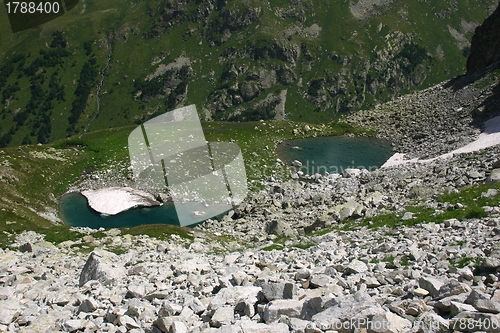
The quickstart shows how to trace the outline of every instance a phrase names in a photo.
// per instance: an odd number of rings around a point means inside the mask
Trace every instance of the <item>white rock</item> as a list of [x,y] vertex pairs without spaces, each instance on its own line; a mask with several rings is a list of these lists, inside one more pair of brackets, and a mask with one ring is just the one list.
[[368,269],[367,265],[363,262],[359,260],[355,259],[356,260],[352,260],[347,267],[347,270],[354,274],[361,273],[368,271]]
[[22,310],[22,306],[20,302],[17,300],[3,300],[5,301],[0,301],[0,324],[8,325],[13,321],[16,316],[20,314]]
[[412,323],[410,321],[390,312],[385,312],[387,313],[375,315],[371,320],[371,328],[367,331],[370,333],[401,333],[406,332],[412,327]]
[[139,328],[140,326],[134,319],[127,315],[123,315],[118,318],[118,323],[123,326],[124,326],[128,329],[135,328]]
[[71,319],[73,320],[68,320],[64,322],[63,327],[66,331],[71,332],[78,331],[76,330],[81,330],[85,328],[88,322],[85,320],[75,319]]
[[213,315],[211,319],[211,324],[216,327],[220,327],[223,325],[227,325],[231,324],[234,320],[234,308],[230,306],[222,306],[217,309]]
[[174,321],[171,325],[170,328],[169,333],[187,333],[188,331],[188,329],[186,325],[182,322],[178,321]]
[[419,332],[424,333],[445,333],[449,332],[449,321],[443,318],[437,314],[433,312],[429,311],[424,313],[417,318],[412,327]]
[[289,317],[296,318],[300,316],[302,309],[304,304],[303,301],[291,300],[274,300],[266,305],[263,316],[264,322],[268,323],[272,322],[279,318],[280,315],[285,315]]

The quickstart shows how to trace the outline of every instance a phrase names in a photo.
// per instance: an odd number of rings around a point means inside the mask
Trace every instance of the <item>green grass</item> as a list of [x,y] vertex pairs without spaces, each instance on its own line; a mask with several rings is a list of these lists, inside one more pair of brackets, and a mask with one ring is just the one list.
[[284,249],[284,246],[283,246],[279,244],[272,244],[272,245],[262,248],[262,251],[269,251],[276,250],[280,250]]
[[312,243],[308,242],[309,243],[300,243],[291,245],[290,247],[293,247],[305,250],[317,245],[316,243]]
[[482,78],[476,83],[473,85],[478,89],[483,89],[490,85],[497,80],[500,76],[500,69],[497,69],[485,77]]
[[[25,230],[36,230],[44,234],[55,242],[65,239],[72,239],[80,236],[71,233],[67,227],[54,227],[53,223],[38,214],[51,211],[57,214],[59,198],[70,186],[79,182],[80,176],[87,169],[105,170],[110,169],[116,176],[125,177],[129,176],[128,136],[135,126],[128,126],[119,128],[107,129],[79,135],[57,141],[47,145],[33,145],[0,149],[0,159],[10,166],[0,166],[0,189],[2,196],[0,203],[0,246],[9,246],[13,238],[1,232],[19,233]],[[202,122],[207,141],[234,141],[242,148],[250,190],[261,188],[260,180],[267,179],[272,174],[281,179],[286,179],[290,176],[286,167],[274,165],[276,159],[274,148],[280,141],[295,137],[291,132],[295,129],[302,129],[306,123],[284,122],[256,122],[240,123],[218,122]],[[178,232],[182,238],[189,237],[183,229],[160,226],[143,226],[131,229],[128,233],[144,233],[159,236]],[[331,124],[327,126],[310,126],[318,128],[306,135],[336,135],[358,131],[345,125]],[[297,137],[307,136],[302,134]]]
[[[297,80],[286,86],[277,83],[244,107],[255,108],[255,102],[263,99],[270,93],[288,89],[286,111],[292,120],[314,123],[327,123],[338,118],[336,101],[365,101],[355,108],[368,108],[397,94],[423,88],[462,73],[466,60],[447,26],[453,27],[470,40],[472,32],[463,30],[462,22],[481,23],[497,3],[493,0],[479,2],[472,0],[457,0],[457,11],[452,11],[440,20],[434,14],[447,11],[449,6],[440,3],[409,0],[402,6],[393,4],[375,9],[381,13],[359,22],[350,12],[350,2],[319,0],[310,5],[303,3],[293,5],[288,1],[273,1],[269,4],[259,1],[244,4],[236,0],[228,1],[225,10],[261,7],[261,16],[259,21],[237,31],[222,45],[211,45],[206,36],[206,27],[203,21],[193,21],[199,2],[188,2],[182,19],[172,21],[174,25],[150,39],[144,37],[153,27],[165,24],[162,14],[163,0],[140,2],[133,0],[119,2],[108,0],[83,0],[69,13],[40,26],[13,34],[10,29],[5,12],[0,23],[0,64],[19,54],[27,57],[25,67],[31,64],[39,55],[40,50],[48,50],[54,31],[61,31],[71,53],[60,65],[44,68],[41,75],[46,77],[41,89],[47,93],[49,78],[57,73],[65,92],[66,101],[53,100],[53,110],[49,111],[52,125],[51,141],[64,138],[80,71],[84,63],[94,58],[100,75],[104,74],[99,113],[94,120],[97,110],[96,83],[94,83],[86,108],[76,125],[76,130],[81,133],[87,128],[94,130],[132,125],[140,118],[165,109],[165,98],[144,102],[133,98],[134,80],[142,80],[161,64],[167,65],[181,55],[187,56],[191,61],[193,76],[187,80],[188,88],[183,104],[195,103],[199,108],[208,107],[209,96],[219,91],[223,69],[229,61],[250,68],[276,69],[283,66],[292,68]],[[422,82],[397,92],[389,83],[386,89],[378,89],[376,94],[366,93],[366,60],[376,61],[375,51],[387,47],[387,35],[396,31],[415,34],[414,42],[426,49],[434,60],[425,64]],[[307,49],[314,59],[309,69],[302,52],[294,65],[275,58],[255,59],[250,56],[235,56],[233,50],[242,50],[255,40],[263,40],[265,44],[276,40]],[[351,57],[351,62],[346,66],[348,83],[336,93],[326,94],[331,107],[321,107],[322,111],[318,113],[318,106],[303,98],[311,80],[321,78],[333,80],[342,77],[343,66],[329,56],[333,52],[340,56]],[[31,96],[30,87],[32,81],[17,68],[9,77],[5,87],[19,82],[21,90],[15,93],[15,101],[5,109],[0,109],[0,136],[15,126],[14,113],[25,108]],[[322,29],[318,39],[308,39],[298,32],[287,37],[281,32],[297,28],[297,18],[280,18],[275,11],[295,5],[305,19],[304,28],[317,23]],[[10,146],[20,145],[26,137],[34,144],[38,137],[30,132],[35,126],[37,116],[32,115],[25,124],[15,131]],[[84,42],[92,42],[93,54],[87,55],[83,47]],[[221,11],[212,11],[209,22],[221,15]],[[151,64],[152,59],[159,56],[165,57],[159,64]],[[443,49],[443,59],[438,59],[437,47]],[[228,114],[238,108],[233,106],[225,109],[224,113]],[[228,52],[233,54],[231,59],[221,59]],[[110,53],[112,58],[109,67],[104,71]],[[380,23],[384,25],[381,31],[376,30]],[[368,68],[372,76],[380,76]],[[244,82],[244,75],[238,79],[239,83]],[[302,80],[302,89],[298,85],[298,79]],[[328,83],[326,89],[336,85]],[[113,52],[107,47],[111,43]]]
[[464,268],[464,267],[472,265],[474,271],[475,270],[479,267],[479,265],[483,259],[477,258],[466,257],[463,257],[459,258],[449,259],[449,263],[453,266],[459,268]]
[[151,225],[145,225],[134,227],[121,228],[122,234],[139,235],[147,235],[156,238],[160,240],[167,240],[171,239],[172,235],[177,235],[183,239],[190,240],[194,240],[194,237],[192,233],[192,229],[188,228],[164,224],[153,224]]
[[500,189],[500,184],[490,185],[480,184],[465,188],[456,193],[449,193],[438,196],[437,201],[442,203],[447,202],[452,206],[459,203],[465,206],[459,209],[451,209],[439,214],[435,214],[435,210],[416,205],[406,207],[406,211],[414,213],[414,218],[406,221],[401,220],[403,213],[392,213],[382,214],[369,218],[364,219],[361,223],[355,224],[348,222],[346,224],[347,228],[351,229],[355,227],[364,226],[375,229],[382,227],[394,227],[398,225],[412,225],[430,222],[441,223],[446,220],[454,218],[458,220],[480,218],[488,216],[482,207],[487,206],[497,206],[500,202],[500,194],[490,198],[481,198],[481,193],[485,192],[489,189]]

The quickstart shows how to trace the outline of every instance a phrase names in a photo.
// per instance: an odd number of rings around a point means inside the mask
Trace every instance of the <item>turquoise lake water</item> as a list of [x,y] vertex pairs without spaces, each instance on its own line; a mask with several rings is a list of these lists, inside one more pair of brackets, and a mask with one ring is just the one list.
[[383,165],[393,154],[392,144],[386,140],[368,137],[357,137],[338,136],[334,137],[324,137],[287,140],[278,145],[277,150],[277,154],[280,159],[290,166],[295,159],[303,163],[302,167],[296,167],[296,171],[302,171],[306,174],[312,175],[316,173],[322,174],[329,173],[342,173],[343,169],[351,168],[366,169],[371,171],[376,169]]
[[[280,144],[277,148],[278,157],[289,165],[295,160],[301,161],[303,166],[295,169],[301,170],[306,174],[323,173],[340,173],[347,168],[362,168],[373,170],[380,167],[393,153],[391,145],[389,141],[374,138],[352,137],[338,136],[288,140]],[[60,201],[60,212],[63,219],[68,225],[78,227],[103,228],[131,227],[146,224],[165,224],[180,225],[173,203],[167,203],[161,206],[142,208],[136,208],[111,216],[102,215],[89,207],[87,199],[78,192],[65,194]]]
[[127,227],[131,227],[146,224],[155,224],[157,223],[179,225],[177,215],[173,204],[165,204],[162,206],[155,207],[135,208],[115,215],[105,216],[95,211],[89,207],[86,197],[77,192],[74,192],[63,195],[60,201],[60,212],[63,219],[68,225],[76,227],[88,227],[96,229],[102,227],[106,228]]
[[[67,224],[74,227],[88,227],[96,229],[102,227],[107,228],[130,227],[147,224],[163,224],[180,225],[177,213],[173,203],[165,203],[161,206],[133,208],[115,215],[107,215],[94,211],[88,204],[87,198],[78,192],[73,192],[65,194],[61,197],[59,205],[60,213],[63,220]],[[214,210],[220,212],[216,205],[209,207],[205,207],[204,210],[207,214],[207,218],[216,219],[222,217],[215,215]],[[181,213],[187,214],[192,211],[193,206],[185,205],[185,209],[181,207]],[[189,226],[193,227],[201,222],[190,224]]]

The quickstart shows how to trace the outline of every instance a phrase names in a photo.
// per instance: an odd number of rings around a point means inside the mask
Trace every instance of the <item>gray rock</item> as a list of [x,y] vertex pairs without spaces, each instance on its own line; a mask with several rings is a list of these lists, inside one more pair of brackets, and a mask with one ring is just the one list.
[[489,272],[496,271],[499,267],[500,269],[500,260],[499,258],[495,258],[487,257],[480,265],[480,269],[484,271]]
[[500,313],[500,303],[491,301],[492,300],[479,300],[475,303],[474,308],[481,312],[497,314]]
[[455,295],[472,292],[471,291],[471,289],[467,284],[458,282],[457,280],[450,280],[439,289],[438,299],[439,298],[443,298]]
[[146,292],[144,285],[132,285],[134,284],[127,286],[127,292],[125,296],[127,298],[142,298],[145,296]]
[[80,287],[91,280],[96,280],[105,284],[114,282],[123,278],[126,274],[125,269],[118,264],[113,263],[113,259],[116,260],[116,255],[110,252],[102,250],[94,250],[90,255],[81,272],[79,283]]
[[401,220],[405,221],[410,220],[414,218],[414,213],[410,212],[405,212],[402,217]]
[[493,169],[488,177],[487,176],[486,183],[489,184],[495,184],[499,182],[500,182],[500,168],[496,168],[498,169]]
[[424,276],[426,277],[420,277],[418,281],[420,287],[426,290],[430,293],[432,297],[437,297],[439,294],[440,289],[445,283],[443,280],[436,278],[428,276]]
[[83,312],[90,313],[95,311],[99,306],[98,302],[92,298],[88,298],[84,300],[83,300],[79,306],[78,308],[78,312]]
[[354,178],[358,177],[361,173],[361,171],[362,170],[358,169],[347,168],[342,171],[342,176],[345,178]]
[[170,331],[171,328],[175,322],[180,322],[184,323],[186,322],[185,318],[178,316],[170,316],[168,317],[160,317],[155,320],[153,324],[155,326],[162,332],[166,333]]
[[474,289],[469,295],[466,300],[467,303],[471,305],[476,309],[481,312],[491,313],[496,314],[500,313],[500,304],[492,300],[489,295],[478,290]]
[[281,221],[277,220],[279,221],[272,221],[268,224],[267,231],[269,234],[273,234],[279,237],[291,237],[295,234],[294,233],[292,229],[286,222]]
[[470,178],[476,179],[477,178],[483,178],[485,176],[483,172],[479,172],[476,170],[472,170],[468,172],[467,175]]
[[129,330],[135,328],[139,328],[140,326],[134,319],[127,315],[123,315],[118,317],[118,324],[125,327]]
[[73,332],[75,331],[84,329],[88,323],[88,321],[84,320],[77,319],[73,320],[69,320],[65,321],[62,328],[69,332]]
[[301,269],[295,273],[295,280],[302,280],[306,279],[310,277],[311,273],[308,269]]
[[266,323],[272,322],[278,319],[280,315],[285,315],[289,317],[296,318],[300,316],[302,309],[303,305],[303,301],[291,300],[274,300],[266,305],[263,315],[263,318]]
[[347,203],[335,206],[334,209],[339,215],[340,222],[341,221],[343,221],[352,216],[357,217],[361,216],[363,211],[364,207],[363,205],[354,200],[349,200]]
[[327,327],[334,328],[346,322],[361,320],[365,320],[370,317],[379,314],[384,314],[385,312],[380,305],[376,304],[374,300],[367,294],[362,292],[358,292],[353,295],[337,297],[326,303],[324,307],[324,310],[312,316],[311,321],[319,327]]
[[28,242],[29,243],[25,243],[19,247],[19,250],[22,252],[33,252],[33,246],[32,244]]
[[183,322],[179,321],[174,321],[171,325],[169,331],[169,333],[186,333],[188,332],[188,328],[187,327]]
[[292,299],[297,293],[297,286],[291,283],[277,282],[271,282],[263,280],[259,280],[258,280],[255,285],[262,288],[262,292],[264,296],[268,301],[272,301],[278,299]]
[[475,312],[476,310],[474,307],[468,304],[461,303],[453,301],[449,302],[451,303],[449,310],[450,310],[450,315],[453,317],[462,312],[467,311]]
[[413,328],[418,330],[418,332],[423,333],[449,333],[449,321],[443,318],[437,314],[431,311],[421,314],[413,324]]
[[462,294],[458,295],[454,295],[449,297],[443,298],[436,302],[434,305],[435,308],[442,312],[450,312],[450,310],[452,303],[450,302],[466,303],[466,300],[468,296],[467,294]]
[[334,280],[330,277],[324,274],[320,274],[318,275],[314,275],[310,280],[310,287],[313,288],[319,288],[326,287],[329,285],[334,283]]
[[487,191],[482,193],[481,196],[481,198],[490,198],[495,196],[498,195],[499,191],[496,189],[488,189]]
[[14,294],[14,288],[10,287],[0,287],[0,300],[4,300],[12,298]]

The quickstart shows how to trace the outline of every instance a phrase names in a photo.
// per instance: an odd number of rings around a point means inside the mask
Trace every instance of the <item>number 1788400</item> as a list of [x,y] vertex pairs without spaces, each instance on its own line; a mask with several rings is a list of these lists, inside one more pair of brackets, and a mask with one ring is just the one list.
[[7,13],[10,14],[18,14],[16,13],[27,14],[42,13],[46,14],[53,13],[59,13],[60,9],[60,4],[57,2],[42,2],[38,3],[32,2],[16,2],[12,1],[6,3]]

